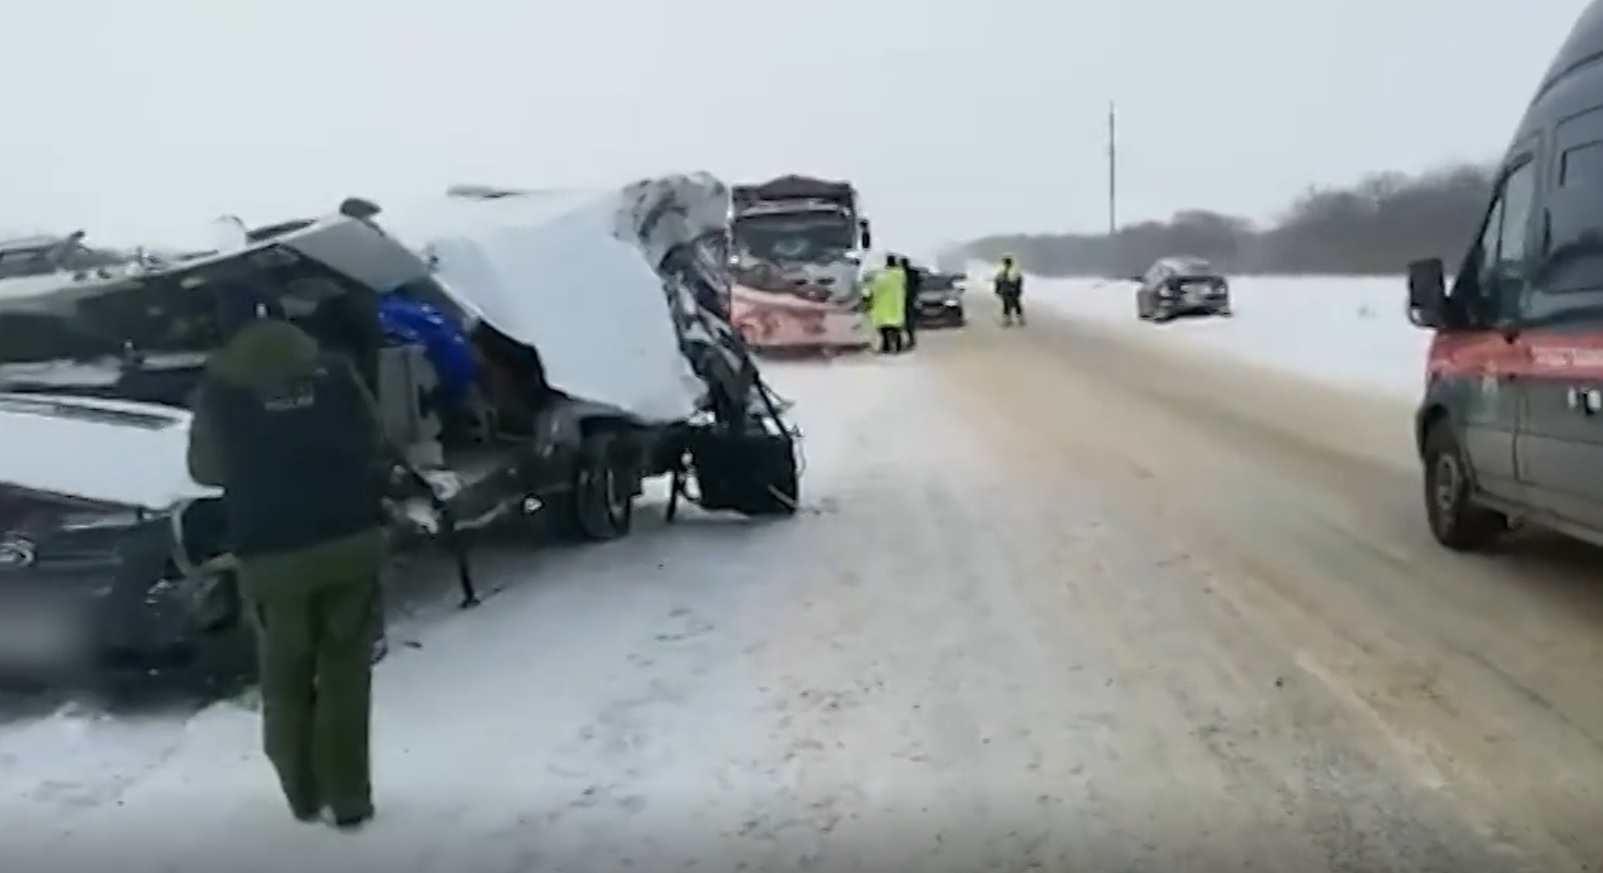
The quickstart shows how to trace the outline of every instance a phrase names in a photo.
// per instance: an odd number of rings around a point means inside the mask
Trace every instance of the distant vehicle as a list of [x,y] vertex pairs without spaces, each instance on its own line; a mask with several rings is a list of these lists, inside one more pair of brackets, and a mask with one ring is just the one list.
[[1225,276],[1205,260],[1191,257],[1170,257],[1158,260],[1144,275],[1130,278],[1139,285],[1136,296],[1138,319],[1164,323],[1183,316],[1232,316],[1229,284]]
[[750,347],[759,351],[809,354],[868,348],[872,339],[862,305],[864,260],[873,237],[857,190],[851,182],[788,174],[760,184],[734,185],[730,193],[730,316]]
[[1409,318],[1415,325],[1434,331],[1426,362],[1426,383],[1414,425],[1422,467],[1425,510],[1434,539],[1451,550],[1466,551],[1486,547],[1520,521],[1603,546],[1603,261],[1595,239],[1603,220],[1603,29],[1603,0],[1589,2],[1541,81],[1500,164],[1481,224],[1448,287],[1448,269],[1440,257],[1408,265]]
[[962,327],[966,325],[966,311],[964,298],[967,279],[966,273],[950,273],[930,270],[914,266],[922,275],[922,282],[914,310],[915,326],[923,328]]

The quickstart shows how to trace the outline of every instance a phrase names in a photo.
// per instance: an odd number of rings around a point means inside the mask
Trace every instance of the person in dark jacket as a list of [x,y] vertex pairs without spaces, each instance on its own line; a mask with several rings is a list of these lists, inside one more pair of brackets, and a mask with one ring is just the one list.
[[308,316],[300,322],[311,335],[317,338],[324,351],[341,353],[347,356],[371,394],[378,392],[378,367],[379,351],[383,344],[383,334],[378,314],[376,299],[352,293],[334,293],[322,299]]
[[212,356],[194,399],[188,454],[189,473],[200,483],[219,487],[244,597],[257,634],[265,748],[295,818],[315,822],[326,812],[340,829],[358,828],[373,816],[369,755],[373,623],[378,619],[379,575],[385,548],[382,520],[384,438],[375,400],[346,356],[321,351],[312,336],[286,321],[272,299],[252,286],[222,288],[218,313],[226,344]]
[[905,308],[905,340],[904,351],[914,350],[917,344],[916,329],[917,300],[922,284],[922,273],[905,255],[900,262],[906,275]]

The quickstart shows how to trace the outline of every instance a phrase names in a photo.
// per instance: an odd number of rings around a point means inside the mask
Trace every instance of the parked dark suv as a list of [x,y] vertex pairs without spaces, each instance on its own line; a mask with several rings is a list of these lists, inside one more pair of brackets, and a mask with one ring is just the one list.
[[1449,284],[1442,259],[1422,260],[1409,265],[1409,317],[1416,325],[1435,330],[1426,368],[1426,387],[1416,420],[1417,447],[1423,464],[1426,511],[1434,538],[1450,549],[1469,550],[1488,545],[1518,519],[1603,545],[1603,0],[1593,0],[1582,14],[1540,84],[1501,163],[1481,228]]
[[1131,278],[1139,284],[1136,295],[1138,319],[1165,322],[1181,316],[1228,316],[1232,314],[1229,284],[1226,278],[1204,259],[1187,257],[1172,257],[1159,260],[1142,276]]

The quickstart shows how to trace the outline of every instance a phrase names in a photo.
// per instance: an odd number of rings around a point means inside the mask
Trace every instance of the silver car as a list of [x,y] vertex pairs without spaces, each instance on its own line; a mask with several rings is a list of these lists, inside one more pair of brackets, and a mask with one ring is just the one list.
[[1229,281],[1205,260],[1189,257],[1171,257],[1159,260],[1143,275],[1131,279],[1139,284],[1136,297],[1138,319],[1163,322],[1184,316],[1232,316]]

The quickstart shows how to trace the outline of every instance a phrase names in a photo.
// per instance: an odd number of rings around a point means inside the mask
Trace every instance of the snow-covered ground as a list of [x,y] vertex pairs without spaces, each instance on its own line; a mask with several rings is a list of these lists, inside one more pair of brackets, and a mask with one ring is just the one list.
[[[797,518],[766,523],[690,518],[670,527],[642,518],[633,537],[603,546],[526,556],[486,555],[480,573],[508,587],[478,609],[395,630],[403,645],[378,669],[374,745],[378,820],[354,838],[290,821],[259,748],[257,715],[229,702],[188,718],[134,720],[65,715],[0,728],[0,855],[7,870],[164,870],[447,871],[672,869],[744,859],[762,869],[795,869],[837,826],[862,848],[874,844],[866,815],[917,816],[934,795],[979,791],[975,803],[1004,803],[1019,791],[1034,799],[1049,787],[1006,778],[988,789],[973,784],[972,767],[986,760],[976,740],[958,766],[927,766],[920,755],[960,753],[918,748],[919,725],[933,717],[963,738],[980,729],[965,718],[1006,718],[1007,670],[986,652],[998,625],[974,620],[980,575],[938,580],[923,551],[958,549],[975,530],[958,500],[964,457],[976,457],[919,361],[863,359],[775,370],[807,433],[804,510]],[[871,450],[889,409],[899,423],[891,445]],[[936,810],[949,829],[975,814],[948,807]],[[887,566],[905,548],[917,548],[915,568]],[[907,513],[908,501],[928,505],[898,529],[884,526]],[[886,845],[886,852],[923,856],[932,848]],[[851,723],[852,747],[838,746],[842,721]]]
[[[510,546],[480,555],[480,578],[504,588],[474,612],[431,610],[393,631],[400,644],[377,672],[374,750],[378,819],[353,837],[291,822],[258,746],[257,714],[230,702],[186,718],[115,719],[68,713],[0,726],[0,869],[47,873],[114,866],[121,873],[387,869],[395,873],[654,870],[918,869],[933,873],[1028,869],[1511,869],[1515,844],[1542,860],[1595,857],[1595,825],[1577,818],[1603,767],[1581,725],[1594,712],[1600,668],[1585,586],[1516,583],[1517,566],[1460,563],[1421,534],[1416,484],[1311,424],[1339,392],[1299,384],[1315,397],[1260,394],[1261,373],[1196,388],[1190,402],[1233,414],[1203,415],[1172,403],[1177,366],[1142,343],[1174,340],[1395,397],[1412,396],[1424,338],[1403,320],[1396,284],[1373,280],[1238,280],[1239,317],[1156,326],[1135,322],[1127,286],[1035,280],[1034,305],[1109,323],[1112,336],[1043,320],[1014,335],[984,323],[928,336],[914,355],[768,367],[807,431],[802,513],[763,524],[698,516],[667,527],[648,509],[628,540],[534,555]],[[1378,403],[1355,428],[1406,434],[1407,414]]]
[[1402,277],[1238,277],[1231,281],[1234,317],[1183,319],[1160,326],[1135,320],[1134,283],[1091,280],[1031,278],[1027,293],[1030,303],[1076,317],[1094,319],[1147,335],[1178,338],[1259,364],[1286,370],[1336,384],[1406,399],[1416,398],[1421,387],[1429,333],[1412,326],[1405,316],[1406,288]]

